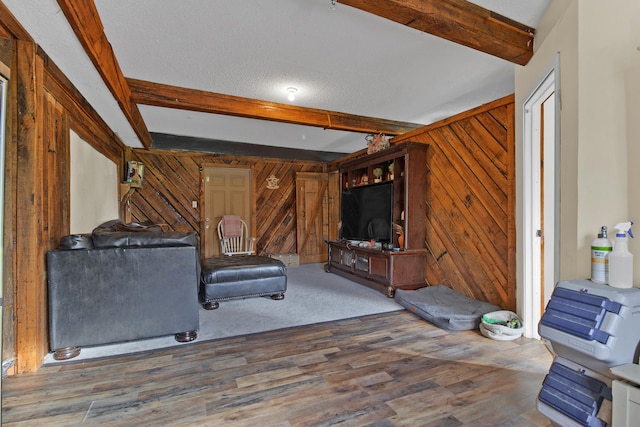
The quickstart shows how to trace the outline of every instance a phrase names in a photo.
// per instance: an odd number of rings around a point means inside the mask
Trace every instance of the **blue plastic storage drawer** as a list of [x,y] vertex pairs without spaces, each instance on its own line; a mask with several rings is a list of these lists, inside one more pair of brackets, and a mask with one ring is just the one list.
[[588,280],[560,281],[556,286],[538,326],[539,335],[550,342],[556,354],[579,364],[607,375],[610,367],[633,362],[640,339],[640,288],[622,289],[594,283]]
[[611,335],[607,332],[599,330],[607,312],[618,314],[621,308],[621,304],[604,297],[590,294],[585,291],[581,292],[562,288],[556,288],[541,320],[542,324],[584,339],[590,341],[595,340],[605,345]]
[[612,390],[608,385],[594,378],[587,376],[583,371],[570,368],[555,360],[552,365],[549,372],[545,378],[537,400],[566,416],[580,425],[592,427],[603,427],[608,424],[597,416],[604,399],[612,401]]

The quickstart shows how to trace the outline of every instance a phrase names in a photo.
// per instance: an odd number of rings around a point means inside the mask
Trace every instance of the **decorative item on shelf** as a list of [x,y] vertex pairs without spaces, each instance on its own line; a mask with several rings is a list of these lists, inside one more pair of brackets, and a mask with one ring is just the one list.
[[144,171],[144,165],[142,162],[134,161],[127,161],[127,170],[124,183],[141,185],[143,183]]
[[368,178],[367,174],[363,174],[361,178],[360,184],[365,185],[369,184],[368,183]]
[[383,133],[379,133],[377,134],[368,134],[365,138],[367,145],[367,153],[369,154],[377,152],[387,148],[390,146],[388,139]]
[[267,185],[265,186],[269,189],[278,189],[279,187],[279,179],[273,174],[266,179]]
[[376,183],[378,183],[382,181],[383,169],[379,167],[373,169],[374,181]]
[[402,226],[394,222],[393,224],[393,228],[394,232],[398,237],[397,236],[398,247],[400,248],[404,248],[404,230]]
[[393,180],[394,178],[394,162],[391,162],[388,166],[388,180]]

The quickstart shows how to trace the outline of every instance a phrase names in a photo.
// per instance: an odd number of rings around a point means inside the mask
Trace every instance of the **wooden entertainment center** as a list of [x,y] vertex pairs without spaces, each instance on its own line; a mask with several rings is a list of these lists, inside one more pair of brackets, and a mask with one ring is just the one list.
[[392,217],[394,225],[393,242],[394,249],[375,249],[343,239],[328,242],[328,258],[327,271],[335,273],[384,292],[388,297],[393,297],[396,289],[416,289],[427,285],[425,279],[426,257],[425,237],[427,165],[426,161],[427,145],[413,142],[403,142],[372,154],[349,160],[339,165],[341,191],[357,186],[372,185],[380,182],[393,181],[393,210]]

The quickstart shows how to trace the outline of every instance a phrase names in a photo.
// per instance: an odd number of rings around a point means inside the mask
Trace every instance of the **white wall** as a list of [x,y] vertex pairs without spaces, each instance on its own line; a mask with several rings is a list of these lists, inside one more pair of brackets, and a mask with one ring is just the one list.
[[[615,0],[604,2],[597,0],[554,0],[539,26],[542,30],[537,36],[534,56],[526,67],[516,67],[516,170],[522,171],[521,147],[522,143],[522,103],[557,53],[560,52],[561,139],[560,180],[560,279],[588,278],[590,274],[590,243],[602,225],[607,225],[611,230],[616,223],[631,220],[637,223],[635,230],[639,238],[631,241],[630,248],[635,255],[634,275],[636,283],[640,284],[640,190],[634,186],[639,177],[640,111],[640,24],[640,3],[636,0]],[[517,222],[522,224],[522,200],[518,200]],[[517,177],[520,186],[522,177],[519,173]],[[517,264],[522,265],[521,254]]]
[[70,230],[71,234],[89,233],[98,225],[106,221],[119,218],[118,186],[120,181],[117,176],[118,169],[116,164],[96,150],[89,144],[80,138],[75,132],[71,131],[70,144]]
[[[599,222],[612,228],[617,223],[632,220],[637,223],[636,230],[640,236],[640,211],[631,212],[630,207],[634,194],[629,191],[631,185],[628,162],[632,146],[639,143],[640,134],[628,135],[627,119],[634,114],[628,108],[627,98],[640,96],[638,92],[628,92],[629,83],[633,87],[640,79],[640,72],[633,75],[627,73],[628,68],[635,62],[637,67],[640,54],[637,48],[640,44],[640,2],[636,0],[617,0],[604,3],[596,0],[581,1],[579,8],[580,104],[579,127],[579,177],[580,189],[578,226],[582,240],[580,259],[587,268],[589,264],[589,244],[599,227]],[[636,263],[636,279],[640,279],[640,263]],[[640,261],[640,252],[636,251],[636,261]],[[635,111],[635,120],[640,120],[640,115]],[[640,192],[634,193],[637,200]],[[640,245],[634,244],[635,248],[640,249]]]
[[[626,104],[626,124],[628,148],[627,166],[628,200],[629,216],[636,221],[635,232],[636,238],[631,240],[630,245],[630,249],[634,255],[635,264],[634,269],[635,283],[640,284],[640,232],[640,50],[638,50],[634,60],[626,64],[623,75],[625,84]],[[636,38],[637,50],[640,46],[640,39]],[[640,17],[635,18],[640,21]]]

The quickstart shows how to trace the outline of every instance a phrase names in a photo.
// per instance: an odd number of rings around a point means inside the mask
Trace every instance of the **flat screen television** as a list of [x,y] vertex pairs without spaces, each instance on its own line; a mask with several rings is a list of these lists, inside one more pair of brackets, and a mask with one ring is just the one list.
[[349,188],[342,192],[341,203],[341,239],[368,241],[373,239],[378,242],[388,243],[393,241],[392,213],[393,209],[393,181],[365,186]]

